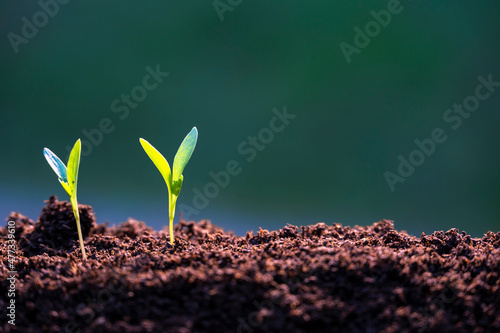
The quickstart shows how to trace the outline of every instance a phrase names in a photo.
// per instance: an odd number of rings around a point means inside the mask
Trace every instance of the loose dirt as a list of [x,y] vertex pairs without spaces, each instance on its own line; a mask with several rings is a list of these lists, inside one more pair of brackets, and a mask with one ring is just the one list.
[[91,206],[79,205],[88,260],[82,263],[75,223],[70,203],[58,201],[54,195],[47,201],[38,220],[34,222],[19,213],[12,213],[7,219],[16,223],[17,250],[15,267],[17,272],[15,303],[15,326],[8,324],[7,309],[9,299],[7,228],[0,228],[0,256],[2,263],[0,267],[0,331],[9,332],[314,332],[500,332],[500,233],[489,232],[481,238],[474,238],[456,229],[415,237],[394,229],[393,221],[383,220],[366,227],[319,223],[300,227],[288,225],[276,231],[263,230],[240,237],[225,231],[206,220],[181,222],[175,226],[175,245],[169,244],[167,228],[158,232],[139,221],[131,219],[117,226],[97,224]]

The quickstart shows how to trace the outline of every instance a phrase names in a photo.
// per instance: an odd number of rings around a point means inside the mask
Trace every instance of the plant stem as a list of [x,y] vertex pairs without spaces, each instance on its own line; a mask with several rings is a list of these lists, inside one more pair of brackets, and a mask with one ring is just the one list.
[[169,225],[170,241],[172,245],[173,245],[175,241],[174,238],[173,223],[175,212],[175,208],[177,197],[176,195],[172,194],[169,201]]
[[80,217],[78,208],[78,204],[77,200],[76,195],[75,196],[71,196],[71,202],[76,222],[79,239],[80,246],[82,254],[82,260],[85,261],[86,259],[86,254],[84,246],[83,239],[80,222]]

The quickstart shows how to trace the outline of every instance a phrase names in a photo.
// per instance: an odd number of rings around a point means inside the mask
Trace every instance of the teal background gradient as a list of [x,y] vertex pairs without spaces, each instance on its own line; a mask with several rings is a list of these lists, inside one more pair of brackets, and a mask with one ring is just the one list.
[[[340,47],[341,43],[355,44],[356,26],[363,32],[367,24],[374,30],[374,14],[387,9],[392,1],[287,1],[231,1],[230,9],[219,15],[212,1],[70,1],[62,5],[54,0],[28,1],[5,0],[0,3],[0,136],[2,162],[0,166],[0,215],[4,217],[16,210],[35,220],[51,193],[67,201],[67,196],[41,153],[46,146],[66,161],[67,147],[90,132],[98,143],[88,148],[81,161],[78,191],[78,202],[93,205],[98,221],[117,224],[132,216],[158,229],[168,223],[167,189],[161,177],[140,146],[139,137],[147,139],[171,162],[182,139],[194,125],[200,130],[197,147],[184,172],[184,183],[177,206],[196,208],[195,195],[213,181],[210,173],[226,169],[228,162],[235,161],[240,168],[225,187],[213,190],[207,206],[190,215],[189,219],[210,219],[214,223],[242,235],[248,230],[281,228],[287,223],[302,225],[319,222],[366,225],[384,218],[394,220],[396,228],[416,235],[455,227],[479,237],[489,230],[499,231],[500,167],[500,87],[489,95],[456,129],[442,118],[446,111],[475,93],[479,76],[500,82],[500,3],[491,1],[402,1],[385,26],[371,32],[370,43],[351,55],[349,64]],[[397,172],[399,154],[407,159],[417,147],[413,141],[428,139],[435,128],[442,128],[447,138],[392,192],[383,173]],[[296,117],[270,139],[269,123],[282,108]],[[248,162],[251,137],[260,135],[270,141]],[[144,100],[127,105],[122,96],[133,92]],[[22,37],[23,31],[32,36],[13,48],[12,33]],[[157,68],[165,75],[156,81],[145,77]],[[23,26],[36,20],[40,25],[36,33]],[[145,80],[151,90],[141,90]]]

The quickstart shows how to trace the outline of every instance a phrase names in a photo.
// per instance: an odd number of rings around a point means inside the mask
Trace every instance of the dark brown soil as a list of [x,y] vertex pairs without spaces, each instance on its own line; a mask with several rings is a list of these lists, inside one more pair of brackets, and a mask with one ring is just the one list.
[[17,213],[13,213],[7,219],[16,221],[17,259],[15,266],[17,273],[15,305],[16,327],[8,324],[7,309],[8,301],[7,228],[0,228],[2,264],[0,268],[0,331],[39,332],[363,332],[500,332],[500,233],[489,232],[481,238],[474,238],[455,229],[416,237],[394,230],[392,221],[383,220],[366,227],[318,224],[300,227],[288,225],[277,231],[262,230],[239,237],[224,231],[205,220],[198,222],[180,222],[175,228],[176,244],[169,245],[167,228],[159,232],[132,218],[116,227],[96,223],[91,206],[80,205],[88,261],[82,262],[73,214],[70,204],[51,197],[36,223]]

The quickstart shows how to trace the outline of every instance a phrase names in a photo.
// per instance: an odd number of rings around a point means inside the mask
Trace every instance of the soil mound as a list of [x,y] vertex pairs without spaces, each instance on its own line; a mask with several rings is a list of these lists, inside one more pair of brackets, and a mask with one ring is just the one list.
[[[9,216],[7,220],[17,220],[16,226],[19,225],[20,233],[20,238],[19,247],[23,252],[25,256],[31,256],[46,253],[50,255],[54,255],[65,256],[78,242],[78,232],[72,207],[70,203],[65,201],[59,202],[56,196],[51,196],[48,200],[33,228],[28,228],[34,224],[30,220],[23,216],[24,219],[19,219],[14,213]],[[82,235],[85,241],[90,231],[95,225],[95,217],[91,206],[79,204],[79,208],[80,222],[82,230]],[[14,219],[9,218],[14,217]]]
[[[88,260],[82,263],[74,219],[70,204],[51,197],[36,223],[15,212],[7,218],[16,222],[17,257],[16,306],[16,326],[12,326],[2,319],[0,331],[42,332],[335,332],[500,332],[500,233],[489,232],[481,238],[474,238],[456,229],[415,237],[394,229],[393,221],[383,220],[366,227],[319,223],[302,227],[287,225],[276,231],[263,230],[240,237],[219,228],[207,221],[182,221],[175,226],[176,245],[169,244],[167,227],[158,232],[139,221],[130,219],[118,226],[96,225],[91,206],[80,205]],[[0,269],[2,291],[8,289],[6,228],[0,228],[2,265]],[[5,319],[9,299],[5,291],[0,296],[0,315]]]

